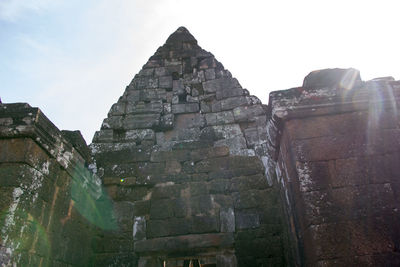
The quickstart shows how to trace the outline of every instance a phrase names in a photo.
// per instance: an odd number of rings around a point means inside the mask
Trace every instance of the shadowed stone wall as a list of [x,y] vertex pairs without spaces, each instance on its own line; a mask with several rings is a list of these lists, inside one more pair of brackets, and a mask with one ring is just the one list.
[[0,266],[89,266],[92,253],[92,236],[95,230],[105,228],[101,217],[97,212],[95,206],[100,207],[105,205],[93,203],[101,196],[100,180],[91,174],[85,166],[85,156],[89,152],[85,143],[79,132],[61,132],[43,115],[39,109],[31,107],[27,104],[0,104],[0,239]]
[[361,81],[358,71],[352,69],[346,70],[334,69],[313,72],[305,78],[303,87],[270,93],[270,102],[272,113],[270,124],[274,124],[279,133],[274,140],[276,144],[277,174],[282,191],[282,198],[286,204],[293,235],[292,242],[298,244],[298,252],[300,263],[306,266],[396,266],[400,265],[399,181],[400,167],[399,162],[400,140],[399,119],[397,107],[400,88],[400,83],[390,78],[383,78],[365,82]]

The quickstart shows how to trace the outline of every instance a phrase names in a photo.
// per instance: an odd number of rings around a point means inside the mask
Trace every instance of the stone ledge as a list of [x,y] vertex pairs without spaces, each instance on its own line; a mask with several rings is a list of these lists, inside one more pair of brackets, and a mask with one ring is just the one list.
[[192,252],[197,249],[203,249],[216,247],[220,248],[224,248],[233,247],[234,243],[234,238],[232,233],[226,233],[220,234],[214,233],[216,234],[207,234],[187,235],[181,236],[160,238],[156,238],[135,242],[134,249],[135,253],[143,254],[157,252],[157,253],[168,252],[168,253],[175,252],[189,251]]
[[47,153],[52,157],[56,159],[58,163],[72,175],[79,169],[84,168],[85,159],[79,152],[70,142],[66,140],[62,133],[42,112],[39,108],[35,108],[26,103],[13,103],[11,104],[0,104],[0,139],[19,138],[29,137],[33,140]]
[[[365,110],[378,105],[385,108],[393,108],[393,103],[400,101],[400,82],[387,79],[376,79],[364,82],[360,80],[358,72],[353,69],[346,70],[336,69],[331,70],[324,70],[313,72],[306,77],[303,86],[286,90],[276,91],[270,93],[269,102],[269,106],[272,116],[285,120],[294,118],[325,115],[356,111]],[[352,84],[344,88],[339,75],[345,75],[347,71],[354,72],[357,74],[355,79]],[[330,72],[335,79],[329,76]]]

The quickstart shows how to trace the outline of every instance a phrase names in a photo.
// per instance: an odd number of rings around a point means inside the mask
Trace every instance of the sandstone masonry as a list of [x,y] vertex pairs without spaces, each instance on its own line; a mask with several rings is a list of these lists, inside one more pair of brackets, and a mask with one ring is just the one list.
[[400,265],[399,174],[400,129],[397,111],[400,83],[389,77],[364,82],[356,69],[331,69],[312,72],[305,78],[301,87],[271,93],[268,106],[249,93],[212,54],[202,49],[187,29],[180,27],[150,58],[111,109],[88,147],[78,132],[60,131],[37,109],[25,104],[0,104],[0,235],[0,263],[4,266],[171,266],[250,266],[396,266]]

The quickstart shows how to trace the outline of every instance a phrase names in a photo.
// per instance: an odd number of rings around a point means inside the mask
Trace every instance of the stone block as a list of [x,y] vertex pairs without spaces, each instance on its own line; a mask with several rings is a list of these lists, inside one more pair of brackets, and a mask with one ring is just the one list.
[[189,201],[185,198],[177,198],[171,200],[172,204],[174,217],[178,218],[182,218],[187,216],[188,212]]
[[199,63],[199,65],[198,63],[200,69],[216,68],[217,66],[217,62],[214,57],[209,57],[202,59]]
[[129,92],[127,99],[129,102],[144,101],[149,101],[166,100],[166,90],[164,89],[142,89],[144,90],[140,90]]
[[144,216],[135,216],[133,220],[134,221],[133,226],[133,240],[135,241],[142,240],[146,239],[146,220]]
[[172,86],[174,94],[179,95],[184,94],[185,92],[185,88],[183,82],[183,80],[179,79],[181,80],[173,80],[173,86]]
[[180,192],[182,188],[182,186],[178,184],[176,185],[172,182],[173,183],[163,184],[157,186],[153,189],[152,198],[153,199],[159,199],[172,198],[176,198],[180,196]]
[[205,182],[194,182],[190,183],[190,192],[191,196],[204,195],[208,194],[208,184]]
[[172,105],[172,113],[176,114],[185,113],[191,113],[198,112],[199,110],[199,104],[197,103],[189,103],[187,104],[176,104]]
[[148,220],[146,226],[146,235],[147,239],[152,238],[169,236],[170,234],[169,227],[167,227],[165,220]]
[[186,218],[172,218],[166,221],[165,222],[165,226],[163,227],[168,227],[170,235],[172,236],[183,235],[189,234],[191,231],[191,220],[190,220]]
[[128,130],[135,129],[148,128],[157,127],[160,123],[160,115],[158,114],[141,114],[139,115],[127,115],[124,120],[123,125],[124,125],[124,129]]
[[[185,141],[186,144],[187,142],[187,146],[191,146],[190,143],[192,143],[200,138],[200,128],[183,128],[179,129],[178,127],[173,128],[175,129],[165,132],[165,140],[167,141]],[[181,142],[173,146],[173,148],[177,148],[178,146],[183,145],[183,142]]]
[[141,216],[148,215],[150,212],[150,200],[145,200],[143,201],[135,201],[133,204],[133,212],[132,210],[133,216]]
[[234,88],[225,88],[216,92],[216,99],[219,100],[228,98],[236,96],[241,96],[245,94],[245,91],[240,87],[236,87]]
[[205,72],[205,77],[207,81],[210,80],[212,80],[216,78],[215,71],[215,69],[209,68],[210,69],[206,69]]
[[240,106],[247,105],[251,104],[249,98],[245,96],[235,96],[237,97],[232,97],[224,99],[216,103],[219,103],[219,108],[215,107],[216,110],[215,111],[213,107],[213,112],[224,110],[230,110]]
[[179,128],[185,128],[204,127],[205,123],[204,115],[197,113],[194,114],[182,114],[176,115],[176,127]]
[[197,161],[208,158],[213,158],[227,156],[229,155],[229,149],[228,147],[220,146],[221,147],[216,147],[197,149],[190,152],[190,159],[194,161]]
[[234,211],[232,207],[224,207],[220,209],[220,232],[235,232],[235,215]]
[[268,184],[267,180],[263,174],[259,174],[257,175],[247,176],[232,178],[231,180],[231,184],[229,190],[232,192],[245,191],[253,189],[257,189],[261,190],[266,189],[270,187]]
[[[216,266],[221,267],[237,267],[238,265],[237,260],[235,254],[220,254],[216,256]],[[250,265],[245,265],[248,266],[252,266]],[[261,265],[256,265],[259,266],[263,266]],[[275,265],[273,266],[277,266],[279,265]],[[274,265],[269,265],[272,266]],[[245,266],[244,264],[243,266]]]
[[159,77],[159,86],[160,88],[171,89],[173,86],[173,81],[172,76],[161,76],[163,77]]
[[143,141],[153,141],[155,138],[155,134],[154,130],[150,129],[139,129],[135,130],[129,130],[125,132],[125,138],[124,138],[126,141],[135,142],[141,143]]
[[167,68],[163,67],[158,67],[154,69],[154,74],[157,76],[165,76],[169,74],[167,70]]
[[219,78],[221,79],[217,79],[204,82],[203,85],[204,91],[207,93],[214,93],[231,90],[235,90],[237,88],[242,88],[236,79],[228,78]]
[[174,126],[174,115],[172,114],[168,114],[161,116],[159,129],[160,128],[162,130],[168,130],[173,128]]
[[230,186],[231,182],[229,180],[225,179],[214,179],[216,180],[212,180],[210,183],[209,189],[211,194],[224,194],[230,191]]
[[254,105],[250,106],[246,106],[236,107],[233,111],[234,117],[236,122],[250,121],[254,121],[254,119],[256,116],[263,115],[266,113],[262,107],[261,105]]
[[128,103],[126,107],[126,113],[129,114],[147,114],[151,113],[160,114],[163,110],[163,104],[160,99],[159,101],[153,101],[149,103],[142,102]]
[[252,228],[257,228],[260,226],[260,222],[259,215],[257,212],[253,211],[236,211],[235,213],[236,223],[235,221],[236,229],[240,230]]
[[208,127],[209,126],[224,124],[229,124],[234,123],[234,117],[232,111],[225,111],[223,112],[211,113],[207,113],[205,116]]
[[140,76],[152,76],[154,72],[154,68],[147,68],[149,69],[144,69],[140,70],[139,75]]
[[188,150],[175,150],[173,151],[153,151],[153,153],[151,155],[151,161],[156,162],[167,161],[173,159],[180,162],[189,160],[190,158],[190,151]]
[[100,142],[98,143],[105,142],[112,142],[114,137],[113,130],[111,129],[104,129],[100,131],[96,131],[94,136],[93,138],[93,142]]
[[108,114],[108,116],[113,116],[124,115],[125,113],[126,103],[124,102],[120,102],[113,104],[113,105],[110,110]]
[[150,214],[150,218],[151,220],[162,219],[166,219],[172,217],[173,217],[173,203],[171,200],[167,199],[163,199],[161,200],[153,200],[151,201]]
[[190,204],[191,214],[194,215],[201,215],[210,214],[214,213],[214,204],[210,195],[198,195],[200,196],[195,196],[190,198]]
[[232,233],[216,233],[212,234],[198,234],[179,236],[175,237],[157,238],[152,239],[148,240],[143,240],[135,243],[134,247],[134,251],[138,253],[147,252],[168,251],[181,252],[185,252],[193,253],[193,251],[199,248],[203,249],[206,248],[212,248],[216,247],[223,248],[228,248],[233,246],[234,240]]
[[217,232],[219,231],[218,222],[217,218],[214,216],[194,216],[192,217],[191,218],[191,233],[208,233]]

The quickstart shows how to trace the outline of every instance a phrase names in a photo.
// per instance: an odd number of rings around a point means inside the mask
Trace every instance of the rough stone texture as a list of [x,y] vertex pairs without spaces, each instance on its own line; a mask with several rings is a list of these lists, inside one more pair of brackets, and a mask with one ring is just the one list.
[[272,116],[269,122],[270,128],[275,134],[270,135],[271,153],[277,161],[276,175],[281,187],[282,195],[292,230],[292,242],[297,247],[298,265],[313,266],[397,266],[400,261],[398,252],[400,236],[398,186],[400,169],[398,164],[400,147],[399,130],[399,120],[397,108],[400,89],[400,83],[392,80],[383,79],[361,82],[358,71],[351,69],[347,70],[333,69],[313,72],[305,78],[303,87],[271,93],[270,98]]
[[88,149],[79,132],[60,131],[37,109],[25,104],[0,104],[0,261],[1,265],[49,266],[182,266],[190,262],[210,266],[400,266],[399,181],[400,135],[398,110],[400,83],[389,77],[363,82],[357,69],[330,69],[315,71],[305,77],[303,86],[283,91],[271,92],[268,107],[241,86],[213,55],[199,47],[196,39],[182,26],[157,51],[134,78],[118,101],[113,105]]
[[[106,120],[108,124],[95,134],[91,148],[99,169],[104,169],[103,183],[110,192],[115,205],[130,203],[134,208],[124,215],[131,220],[116,219],[120,222],[119,227],[128,232],[116,232],[106,238],[110,242],[133,235],[134,252],[140,258],[139,265],[150,262],[149,257],[171,260],[170,257],[203,258],[205,252],[213,257],[218,266],[233,266],[238,262],[243,266],[248,266],[265,258],[267,254],[283,263],[289,261],[289,252],[285,250],[285,234],[280,202],[276,198],[276,188],[268,184],[261,156],[267,156],[260,148],[266,146],[267,138],[259,138],[267,122],[265,109],[256,97],[250,96],[212,54],[200,48],[191,34],[184,28],[179,28],[149,60],[127,88],[124,94],[112,108]],[[260,231],[258,254],[247,248],[244,236],[250,235],[255,231]],[[131,131],[148,131],[146,142],[143,137],[127,138],[128,134],[124,129]],[[275,236],[274,242],[279,247],[268,252],[268,238],[261,236],[262,230],[266,236]],[[274,211],[274,220],[265,219]],[[166,89],[167,96],[156,92]],[[227,248],[232,254],[224,255]]]
[[[86,144],[79,132],[60,131],[36,108],[32,108],[27,104],[0,104],[0,118],[2,122],[0,128],[0,190],[1,194],[0,207],[0,262],[2,266],[89,266],[92,262],[92,238],[97,229],[106,229],[112,227],[107,218],[112,211],[105,203],[92,206],[96,201],[103,197],[99,178],[85,167],[85,160],[89,158]],[[96,209],[103,209],[101,213]]]

